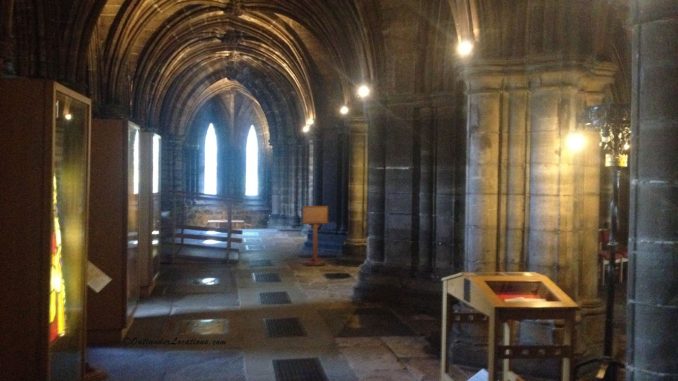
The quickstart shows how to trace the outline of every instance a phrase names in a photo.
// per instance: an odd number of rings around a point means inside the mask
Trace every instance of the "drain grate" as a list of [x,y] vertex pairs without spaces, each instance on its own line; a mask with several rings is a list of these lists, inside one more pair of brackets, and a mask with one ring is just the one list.
[[327,377],[318,358],[308,358],[304,359],[273,360],[273,365],[276,377],[276,381],[328,381]]
[[273,265],[272,264],[271,260],[251,260],[248,263],[250,268],[251,267],[270,267]]
[[256,273],[252,273],[253,278],[255,282],[260,282],[258,283],[267,282],[281,282],[281,279],[279,274],[277,273],[265,272],[254,272]]
[[303,328],[298,318],[285,318],[281,319],[264,319],[268,337],[272,338],[279,337],[285,337],[306,336],[305,330]]
[[265,305],[284,304],[291,304],[290,298],[287,292],[264,292],[259,294],[260,298],[260,303]]
[[338,279],[346,279],[351,277],[351,275],[347,273],[338,272],[336,273],[325,273],[324,276],[328,279],[333,279],[331,280]]

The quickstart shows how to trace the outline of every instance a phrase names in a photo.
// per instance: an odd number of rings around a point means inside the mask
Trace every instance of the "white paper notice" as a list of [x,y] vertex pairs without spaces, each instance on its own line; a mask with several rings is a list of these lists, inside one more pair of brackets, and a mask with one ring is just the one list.
[[98,294],[112,279],[100,269],[92,263],[88,261],[87,274],[87,283],[90,288]]

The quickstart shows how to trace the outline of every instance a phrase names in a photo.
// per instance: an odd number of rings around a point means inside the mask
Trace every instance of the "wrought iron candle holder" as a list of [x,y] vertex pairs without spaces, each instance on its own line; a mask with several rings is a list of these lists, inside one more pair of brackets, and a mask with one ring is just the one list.
[[607,247],[609,255],[608,262],[606,292],[606,313],[604,339],[604,354],[602,358],[593,359],[577,365],[577,368],[595,362],[600,362],[600,367],[595,378],[613,381],[617,380],[617,370],[624,367],[623,363],[614,359],[613,355],[614,321],[615,278],[618,247],[618,213],[620,182],[622,168],[627,167],[631,133],[630,114],[628,105],[620,104],[603,104],[587,108],[584,124],[587,128],[593,128],[599,132],[599,144],[605,156],[605,167],[610,168],[612,176],[612,192],[609,211],[610,231]]

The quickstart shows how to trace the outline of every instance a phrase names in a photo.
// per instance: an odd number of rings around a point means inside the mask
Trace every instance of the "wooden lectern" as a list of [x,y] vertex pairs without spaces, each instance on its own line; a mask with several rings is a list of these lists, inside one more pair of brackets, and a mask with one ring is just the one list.
[[[488,333],[488,365],[489,380],[494,381],[498,379],[498,366],[501,362],[501,379],[505,381],[510,379],[510,360],[532,358],[537,359],[556,358],[561,360],[561,381],[572,381],[572,375],[570,371],[573,352],[573,329],[578,306],[571,298],[546,276],[532,272],[517,272],[515,273],[460,273],[443,278],[443,302],[441,366],[441,381],[451,381],[452,377],[448,374],[449,366],[447,354],[447,334],[452,331],[452,323],[477,323],[486,324]],[[523,320],[559,320],[563,322],[563,331],[561,337],[561,343],[552,345],[516,345],[511,343],[513,337],[509,322]],[[448,298],[452,298],[476,311],[469,313],[457,313],[448,309]]]
[[308,224],[312,225],[313,231],[313,251],[311,259],[305,262],[304,264],[310,266],[321,266],[325,264],[318,259],[318,230],[320,225],[323,224],[328,223],[328,206],[303,206],[303,215],[302,219],[304,224]]

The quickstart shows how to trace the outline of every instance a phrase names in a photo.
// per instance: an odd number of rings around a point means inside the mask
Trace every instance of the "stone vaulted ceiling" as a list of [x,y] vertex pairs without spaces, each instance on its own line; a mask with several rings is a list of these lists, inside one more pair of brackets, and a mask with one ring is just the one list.
[[366,38],[360,19],[360,11],[352,0],[319,1],[293,0],[208,1],[204,0],[110,0],[103,4],[89,47],[92,86],[106,91],[94,95],[106,109],[127,111],[148,127],[181,135],[188,122],[201,106],[212,97],[240,85],[260,103],[268,121],[272,141],[296,135],[308,118],[317,119],[322,110],[331,110],[344,99],[355,83],[370,76]]

